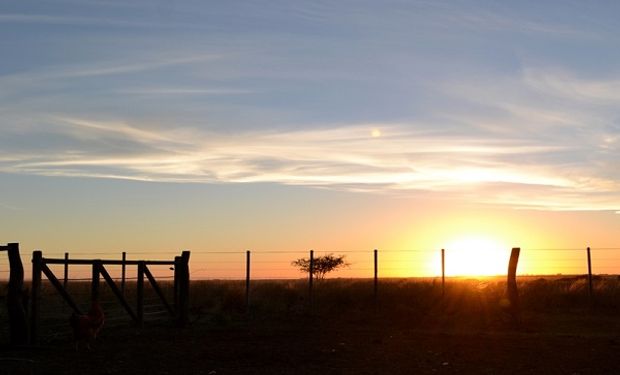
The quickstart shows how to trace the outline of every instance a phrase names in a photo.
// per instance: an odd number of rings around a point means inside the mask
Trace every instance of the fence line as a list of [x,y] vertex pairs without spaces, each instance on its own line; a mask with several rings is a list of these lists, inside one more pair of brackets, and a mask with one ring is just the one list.
[[[336,253],[355,256],[356,261],[351,268],[341,270],[342,274],[372,279],[374,301],[379,302],[380,278],[409,277],[441,278],[442,295],[445,294],[446,279],[453,254],[450,249],[429,250],[417,249],[387,249],[328,251],[284,251],[276,250],[254,251],[199,251],[193,253],[202,255],[206,259],[194,258],[192,265],[197,266],[191,274],[209,279],[236,280],[245,281],[245,309],[251,309],[251,280],[300,280],[302,275],[295,273],[290,261],[269,259],[272,254],[293,254],[297,257],[309,256],[309,268],[307,272],[308,292],[308,303],[312,306],[314,282],[321,254]],[[128,259],[128,254],[135,255],[147,253],[109,252],[73,253],[66,251],[59,258],[43,257],[40,252],[33,253],[33,261],[22,268],[22,274],[29,266],[32,273],[32,315],[40,314],[40,307],[36,303],[41,293],[41,274],[45,275],[73,309],[78,309],[68,296],[67,289],[71,282],[89,281],[93,283],[92,295],[96,296],[99,278],[101,275],[131,316],[133,311],[123,301],[127,282],[135,279],[138,297],[144,300],[144,277],[155,286],[154,278],[174,278],[174,306],[184,312],[183,319],[187,320],[190,268],[188,256],[185,264],[175,257],[174,261]],[[620,247],[579,247],[520,248],[521,259],[530,275],[561,274],[586,276],[587,287],[590,303],[594,300],[594,273],[613,274],[620,270]],[[151,271],[147,266],[164,266],[174,273],[174,277]],[[80,277],[85,271],[74,271],[70,267],[91,266],[93,272],[91,277]],[[106,259],[77,259],[76,254],[101,255]],[[137,277],[127,276],[127,266],[137,267]],[[172,312],[171,307],[166,304],[161,290],[154,286],[154,291],[164,302],[165,307]],[[144,316],[144,306],[137,305],[136,317]],[[413,256],[397,259],[389,254],[409,254]],[[157,256],[167,253],[159,251],[147,254]],[[514,278],[518,276],[516,266],[511,271]],[[9,269],[0,269],[0,273],[6,274]],[[116,289],[115,284],[120,279],[120,288]],[[5,262],[0,262],[0,267],[4,268]],[[289,270],[290,275],[281,274]],[[0,246],[1,250],[10,246]],[[529,276],[522,272],[519,276]],[[63,275],[57,279],[55,274]],[[36,324],[32,329],[36,333]],[[110,272],[104,267],[109,266]]]
[[[599,258],[592,256],[597,250],[620,250],[620,247],[607,247],[603,248],[585,247],[583,248],[531,248],[519,249],[523,259],[528,260],[528,254],[543,254],[547,252],[555,254],[562,251],[570,253],[569,259],[558,259],[556,254],[553,259],[545,258],[546,263],[551,261],[554,265],[533,263],[526,266],[532,271],[541,270],[552,268],[555,272],[546,274],[555,274],[568,272],[575,275],[587,275],[588,289],[591,302],[593,298],[593,270],[592,261],[601,261],[618,260],[618,265],[602,265],[595,268],[600,271],[610,271],[614,272],[620,268],[620,251],[617,258],[608,254]],[[403,253],[431,253],[431,250],[375,250],[320,251],[324,254],[336,253],[343,254],[369,254],[367,266],[340,270],[341,273],[356,273],[355,277],[365,277],[359,273],[369,271],[368,277],[372,278],[374,299],[378,302],[380,272],[387,272],[389,277],[390,271],[423,270],[429,267],[418,259],[417,264],[407,264],[401,260],[383,259],[379,265],[380,254]],[[252,255],[259,256],[265,254],[303,254],[298,251],[255,251],[245,250],[245,300],[246,308],[250,309],[251,278],[250,269],[252,263],[263,267],[258,267],[254,273],[262,276],[252,276],[257,280],[299,280],[302,275],[276,276],[272,275],[281,271],[292,270],[290,262],[274,260],[256,260]],[[206,266],[194,270],[192,274],[210,279],[229,280],[243,280],[242,252],[219,251],[207,252],[198,252],[198,254],[231,255],[241,255],[236,260],[220,257],[214,259],[194,262]],[[309,268],[307,279],[308,285],[308,304],[312,306],[313,298],[315,264],[317,257],[315,250],[309,250],[308,254]],[[444,295],[447,275],[446,264],[450,262],[450,249],[440,249],[440,273],[435,275],[425,275],[421,277],[441,277],[442,295]],[[528,276],[528,274],[517,275],[516,262],[511,271],[514,278],[518,276]],[[239,276],[231,276],[231,272],[236,272]],[[279,268],[277,264],[288,264]],[[236,263],[240,267],[230,267]],[[576,251],[582,252],[577,256]],[[576,262],[583,262],[579,266]],[[539,275],[535,271],[532,275]]]
[[[609,274],[616,271],[616,264],[620,265],[620,247],[590,247],[590,272],[587,271],[587,247],[551,247],[547,248],[522,248],[522,256],[525,267],[517,275],[579,273],[583,274],[596,272]],[[423,277],[456,275],[455,271],[450,270],[455,266],[450,261],[453,252],[449,249],[443,250],[443,262],[434,259],[441,250],[424,250],[418,249],[406,250],[378,249],[382,257],[377,270],[382,276]],[[202,278],[211,278],[244,279],[245,268],[244,259],[247,251],[199,251],[193,253],[204,255],[192,259],[193,274]],[[88,271],[77,269],[73,274],[69,274],[69,265],[88,265],[72,258],[78,254],[103,255],[116,255],[117,259],[102,259],[103,262],[119,268],[119,278],[114,273],[114,279],[121,279],[121,290],[124,290],[126,281],[135,279],[127,276],[127,266],[137,266],[138,260],[129,259],[128,255],[145,253],[110,252],[78,253],[65,252],[63,259],[48,263],[50,268],[59,265],[63,267],[61,279],[64,286],[73,279],[84,279]],[[297,251],[260,251],[252,250],[252,269],[254,277],[265,278],[272,276],[288,278],[301,277],[290,264],[290,261],[265,258],[272,254],[291,254],[301,257],[307,252]],[[355,254],[354,261],[349,268],[341,270],[339,273],[353,277],[370,277],[375,269],[372,260],[372,250],[346,250],[344,251],[321,251],[320,255],[330,253]],[[402,260],[389,255],[392,254],[409,254],[413,257]],[[10,271],[0,263],[0,276],[7,275]],[[25,271],[30,275],[30,265],[28,261],[25,265]],[[161,270],[157,271],[158,277],[168,277]],[[550,258],[537,258],[546,254],[555,254]],[[359,256],[369,254],[366,261]],[[149,253],[153,256],[165,253]],[[288,275],[273,275],[284,272]]]

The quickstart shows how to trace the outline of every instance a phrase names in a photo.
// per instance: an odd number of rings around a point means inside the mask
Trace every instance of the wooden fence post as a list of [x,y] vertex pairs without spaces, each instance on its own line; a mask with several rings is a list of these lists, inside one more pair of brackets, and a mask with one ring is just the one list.
[[308,302],[310,306],[312,306],[313,294],[313,284],[314,264],[314,250],[310,250],[310,254],[309,275],[309,281]]
[[588,275],[588,282],[589,300],[591,307],[593,304],[593,281],[592,276],[591,255],[591,251],[590,247],[587,247],[587,255]]
[[139,328],[143,328],[144,318],[144,271],[145,265],[144,261],[139,261],[137,267],[137,271],[136,294],[137,304],[136,308],[137,324]]
[[100,300],[99,299],[100,274],[100,268],[101,262],[97,260],[93,262],[92,266],[92,270],[91,293],[91,300],[92,302]]
[[441,275],[442,283],[442,299],[445,295],[445,249],[442,248],[441,251],[441,269],[442,277]]
[[40,302],[42,263],[42,251],[38,250],[34,250],[32,257],[32,273],[31,296],[30,323],[30,343],[35,346],[38,342],[38,332],[40,308]]
[[69,253],[67,252],[65,252],[64,257],[65,261],[64,265],[64,269],[63,286],[66,290],[67,287],[68,281],[68,270],[69,266],[68,262],[69,258]]
[[173,303],[175,311],[178,317],[179,312],[180,308],[179,303],[179,291],[180,277],[181,261],[182,261],[180,256],[175,256],[174,261],[174,266],[173,299]]
[[510,312],[516,327],[519,328],[521,327],[521,318],[520,311],[519,298],[516,280],[516,273],[520,251],[520,248],[512,248],[511,254],[509,262],[507,280],[507,290],[508,298],[510,305]]
[[245,296],[246,302],[246,311],[250,311],[250,267],[251,265],[250,260],[251,254],[250,250],[246,250],[246,275],[245,290],[246,294]]
[[125,293],[126,275],[126,253],[124,250],[122,253],[121,276],[121,284],[120,288],[122,293],[124,294]]
[[7,295],[7,303],[9,319],[10,345],[26,345],[28,342],[28,324],[24,300],[24,272],[19,250],[19,243],[8,243],[7,247],[10,271]]
[[185,327],[189,320],[189,296],[190,280],[189,265],[190,251],[183,251],[181,256],[180,263],[181,270],[180,274],[179,293],[179,304],[180,306],[178,318],[178,325],[181,327]]
[[378,302],[378,250],[374,248],[373,254],[374,252],[374,278],[373,287],[374,303],[377,304]]

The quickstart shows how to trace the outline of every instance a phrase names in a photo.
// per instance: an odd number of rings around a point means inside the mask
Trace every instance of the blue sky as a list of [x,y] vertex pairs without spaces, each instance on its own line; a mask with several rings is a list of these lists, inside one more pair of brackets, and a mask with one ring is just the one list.
[[[93,197],[114,186],[116,202],[127,198],[136,185],[144,195],[167,184],[202,186],[207,196],[217,189],[231,201],[243,201],[260,190],[264,200],[272,204],[287,196],[322,197],[323,207],[337,206],[344,196],[379,207],[387,196],[514,209],[614,212],[620,210],[620,23],[618,2],[381,1],[231,2],[20,1],[0,3],[0,182],[4,182],[0,211],[9,212],[33,205],[24,185],[36,181],[39,196],[53,199],[47,188],[61,183],[67,204],[89,213],[76,191]],[[156,202],[179,202],[179,187],[173,187]],[[127,210],[136,215],[147,212],[135,207]],[[109,209],[101,202],[89,210]],[[52,210],[48,199],[42,199],[41,206]]]

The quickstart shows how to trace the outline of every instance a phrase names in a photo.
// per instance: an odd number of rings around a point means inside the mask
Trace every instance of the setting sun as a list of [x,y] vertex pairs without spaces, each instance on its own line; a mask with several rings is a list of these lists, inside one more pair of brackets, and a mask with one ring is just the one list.
[[[506,272],[510,251],[510,247],[491,237],[471,236],[469,237],[461,237],[447,243],[445,250],[446,255],[445,266],[447,276],[485,276],[506,274]],[[440,264],[440,260],[436,259],[432,262],[435,266]],[[437,258],[441,255],[436,255]]]

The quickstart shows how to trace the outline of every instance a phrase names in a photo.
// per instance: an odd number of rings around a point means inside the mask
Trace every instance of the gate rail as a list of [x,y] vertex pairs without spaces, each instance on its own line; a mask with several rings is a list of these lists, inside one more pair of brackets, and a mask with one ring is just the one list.
[[[148,281],[171,317],[175,318],[179,326],[184,326],[188,323],[189,305],[189,263],[190,251],[184,251],[172,260],[81,259],[57,258],[44,258],[41,250],[33,251],[33,257],[30,326],[30,341],[33,345],[38,341],[41,305],[41,285],[42,275],[45,275],[63,299],[76,314],[83,314],[80,309],[66,289],[66,284],[59,280],[48,265],[64,265],[66,270],[69,265],[91,265],[92,269],[91,286],[91,301],[99,300],[100,278],[102,277],[129,316],[138,327],[142,327],[144,322],[144,277]],[[135,312],[128,302],[123,292],[123,285],[119,288],[107,270],[105,265],[122,265],[124,270],[127,265],[137,265],[137,276],[136,305]],[[168,265],[174,267],[174,300],[172,305],[167,301],[158,283],[148,267],[151,265]]]

